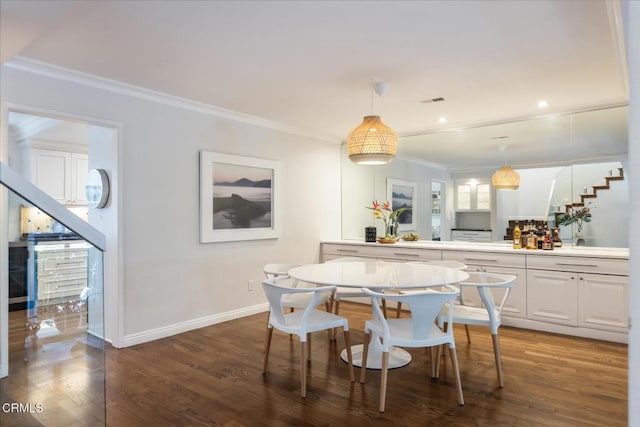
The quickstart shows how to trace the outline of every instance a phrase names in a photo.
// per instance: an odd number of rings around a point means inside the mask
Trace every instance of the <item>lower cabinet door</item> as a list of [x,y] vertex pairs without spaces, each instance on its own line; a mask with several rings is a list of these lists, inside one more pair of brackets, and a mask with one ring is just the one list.
[[627,333],[628,329],[628,277],[624,276],[601,275],[597,274],[578,274],[579,296],[579,326],[589,328]]
[[527,319],[573,326],[578,326],[578,286],[577,273],[529,269],[527,273]]
[[[464,305],[468,306],[477,307],[482,307],[483,305],[479,294],[476,288],[472,286],[460,286],[461,295],[461,299]],[[478,265],[467,265],[465,271],[472,272],[483,272],[483,267]]]
[[[525,269],[493,267],[473,265],[468,265],[466,271],[514,275],[516,278],[502,312],[502,316],[507,317],[526,318],[527,302],[527,278]],[[481,299],[475,287],[469,286],[461,288],[462,297],[465,305],[477,307],[483,306]],[[495,303],[499,304],[503,297],[506,290],[502,289],[491,289]]]
[[[527,312],[527,275],[525,269],[492,267],[485,267],[483,271],[490,273],[513,275],[516,277],[515,281],[512,287],[508,298],[503,308],[502,313],[502,317],[526,318]],[[506,290],[493,288],[492,292],[495,301],[497,305],[502,299]]]

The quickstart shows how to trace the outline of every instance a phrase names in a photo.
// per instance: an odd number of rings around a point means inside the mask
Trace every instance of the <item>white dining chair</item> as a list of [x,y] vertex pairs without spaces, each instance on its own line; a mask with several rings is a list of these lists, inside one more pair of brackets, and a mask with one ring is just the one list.
[[[501,324],[501,315],[503,307],[508,298],[516,277],[515,275],[510,275],[480,272],[469,272],[469,278],[460,283],[461,288],[466,287],[474,287],[478,292],[484,307],[475,307],[458,304],[453,305],[453,324],[457,324],[484,326],[490,328],[493,343],[496,368],[498,377],[499,387],[503,388],[503,375],[498,330]],[[449,307],[444,307],[438,318],[438,323],[444,327],[445,323],[449,322]],[[506,289],[498,305],[495,302],[491,290],[497,288]],[[470,336],[467,329],[467,340],[470,344]]]
[[[360,288],[337,287],[330,304],[334,313],[339,315],[339,309],[340,301],[345,298],[361,298],[366,296]],[[371,258],[357,257],[342,257],[333,259],[327,261],[328,263],[337,262],[379,262],[376,260]],[[383,305],[383,310],[386,316],[386,303],[383,299],[382,303]]]
[[[291,313],[298,309],[304,309],[309,303],[314,293],[304,292],[285,295],[282,300],[283,308],[288,308]],[[264,264],[263,271],[267,279],[276,278],[289,278],[288,271],[293,268],[300,266],[300,264],[272,263]],[[325,308],[327,312],[331,312],[331,306],[332,292],[323,292],[320,297],[319,304],[325,304]],[[297,279],[290,278],[290,287],[298,288],[300,283]],[[267,316],[267,334],[265,337],[265,343],[269,332],[268,324],[269,319]],[[333,337],[333,332],[331,330],[329,336],[330,341]],[[308,345],[308,349],[310,353],[311,343],[309,340]]]
[[[264,265],[263,271],[267,279],[281,277],[289,277],[288,272],[291,269],[300,266],[300,264],[269,263]],[[308,304],[312,295],[311,293],[301,293],[299,294],[291,294],[286,296],[283,301],[284,307],[293,311],[297,308],[305,308]],[[327,311],[331,311],[331,292],[324,292],[321,296],[319,304],[325,304]],[[291,287],[299,287],[299,281],[292,278]]]
[[[366,288],[362,291],[371,297],[373,310],[373,319],[365,322],[365,335],[362,362],[362,367],[366,366],[370,338],[377,340],[382,349],[382,360],[379,405],[379,412],[385,411],[388,370],[389,352],[392,346],[405,347],[434,347],[438,350],[434,360],[432,356],[432,378],[438,378],[439,371],[435,365],[439,363],[442,345],[447,344],[450,351],[453,371],[457,388],[459,405],[464,405],[464,401],[452,328],[447,331],[438,326],[436,318],[446,304],[450,312],[447,318],[451,322],[453,316],[452,303],[459,296],[459,289],[450,285],[444,285],[441,290],[426,290],[409,294],[393,294],[379,293]],[[411,313],[411,318],[391,319],[385,318],[379,305],[380,300],[385,298],[408,305]],[[366,369],[361,369],[360,383],[365,383]]]
[[[344,338],[348,361],[349,377],[351,382],[355,381],[348,323],[347,319],[332,313],[314,309],[320,302],[323,293],[330,293],[335,290],[335,286],[329,286],[313,288],[292,288],[281,285],[287,278],[273,278],[262,282],[263,289],[270,305],[270,309],[267,338],[265,344],[263,375],[266,373],[273,332],[274,328],[286,333],[299,336],[301,344],[300,362],[301,388],[301,396],[306,397],[306,373],[307,362],[310,358],[307,344],[312,333],[323,330],[330,330],[341,327],[344,332]],[[285,313],[283,303],[285,296],[307,293],[312,295],[306,307],[302,310]]]
[[[466,270],[467,265],[458,261],[452,260],[434,260],[430,261],[410,261],[407,263],[418,264],[424,264],[431,265],[440,266],[462,270]],[[402,308],[402,304],[398,301],[396,309],[396,318],[400,318]],[[400,290],[400,293],[405,293],[418,292],[421,290]]]

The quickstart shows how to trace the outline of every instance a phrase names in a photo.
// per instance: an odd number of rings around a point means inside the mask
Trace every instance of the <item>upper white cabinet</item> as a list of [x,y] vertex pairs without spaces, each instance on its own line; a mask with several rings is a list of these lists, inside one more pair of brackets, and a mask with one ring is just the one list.
[[86,178],[88,173],[88,154],[35,148],[31,148],[30,153],[30,174],[32,183],[48,194],[61,204],[70,205],[86,205],[87,201],[85,193]]
[[480,182],[457,182],[455,185],[455,209],[461,211],[474,210],[489,211],[491,208],[491,200],[490,183],[482,181]]

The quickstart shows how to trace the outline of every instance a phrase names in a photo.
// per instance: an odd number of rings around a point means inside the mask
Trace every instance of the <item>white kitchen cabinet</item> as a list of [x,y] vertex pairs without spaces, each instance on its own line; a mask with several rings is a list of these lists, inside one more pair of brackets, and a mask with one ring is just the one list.
[[321,257],[322,262],[342,257],[360,257],[373,258],[382,260],[403,262],[406,261],[426,261],[441,260],[441,250],[435,250],[412,248],[408,248],[399,246],[374,244],[363,245],[335,244],[326,244],[322,244]]
[[[322,243],[320,256],[323,261],[341,256],[369,257],[387,261],[426,260],[455,260],[467,265],[469,271],[482,271],[501,274],[513,274],[517,278],[503,310],[503,325],[624,343],[628,342],[628,253],[624,251],[599,250],[595,248],[585,248],[576,253],[561,251],[537,251],[515,250],[505,245],[453,243],[424,241],[405,244],[384,245],[375,243],[337,241]],[[482,306],[475,290],[463,289],[465,303]],[[503,296],[495,291],[494,298],[498,300]]]
[[627,333],[628,328],[628,277],[624,276],[603,275],[597,274],[578,274],[578,289],[579,311],[578,324],[582,327]]
[[587,328],[626,333],[628,329],[628,276],[537,270],[529,270],[528,285],[528,307],[529,319],[538,320]]
[[491,235],[492,235],[491,231],[484,231],[462,230],[452,230],[451,233],[452,241],[480,242],[488,243],[492,241]]
[[[443,251],[443,260],[453,260],[461,262],[467,265],[467,271],[471,271],[515,275],[516,279],[511,289],[509,297],[503,308],[503,317],[526,318],[527,300],[527,281],[525,265],[525,256],[520,254],[506,254],[486,253],[455,251]],[[469,305],[479,307],[482,305],[478,292],[474,288],[468,287],[464,287],[461,291],[465,305]],[[501,289],[491,289],[496,302],[501,301],[504,294],[505,290]]]
[[[469,265],[466,271],[470,271],[509,275],[514,275],[516,278],[510,292],[510,294],[503,308],[502,315],[504,317],[526,318],[527,292],[527,283],[526,270],[515,268],[487,267],[488,266]],[[470,305],[478,307],[482,305],[479,294],[475,288],[471,287],[463,287],[461,290],[465,305]],[[497,304],[501,301],[506,291],[505,289],[492,288],[491,291]]]
[[572,272],[540,270],[528,269],[527,274],[527,319],[573,326],[578,326],[578,288],[577,273]]
[[474,182],[464,182],[455,184],[455,209],[459,211],[467,211],[471,210],[488,211],[491,209],[491,193],[489,183],[483,182],[476,183]]
[[61,204],[70,205],[86,205],[87,201],[85,193],[86,178],[88,173],[88,155],[83,153],[76,153],[45,149],[31,148],[30,164],[31,178],[32,183],[48,194]]
[[38,301],[42,301],[46,305],[47,301],[59,298],[69,298],[78,297],[87,285],[88,269],[88,243],[74,243],[40,242],[35,247],[36,259],[35,273],[37,288]]

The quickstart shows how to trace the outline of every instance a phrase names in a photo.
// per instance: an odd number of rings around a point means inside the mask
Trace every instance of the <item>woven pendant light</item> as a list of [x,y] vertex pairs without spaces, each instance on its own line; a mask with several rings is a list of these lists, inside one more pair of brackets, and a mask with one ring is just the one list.
[[492,186],[497,190],[515,190],[519,188],[520,180],[520,175],[507,164],[507,149],[506,145],[499,146],[499,151],[504,153],[505,160],[505,164],[496,171],[492,176]]
[[[372,115],[364,117],[362,124],[353,129],[349,134],[347,138],[347,152],[351,161],[358,164],[373,165],[385,164],[391,162],[395,157],[397,151],[398,139],[397,135],[393,129],[382,123],[380,116]],[[386,91],[387,86],[387,82],[371,82],[371,109],[373,113],[373,90],[380,96]]]
[[398,142],[398,138],[396,133],[382,122],[379,116],[365,116],[362,123],[351,131],[347,138],[347,150],[349,157],[354,163],[371,165],[388,163],[394,159],[396,154]]
[[494,188],[498,190],[502,189],[509,190],[515,190],[519,188],[520,180],[520,175],[508,165],[504,165],[497,170],[492,176],[492,184]]

